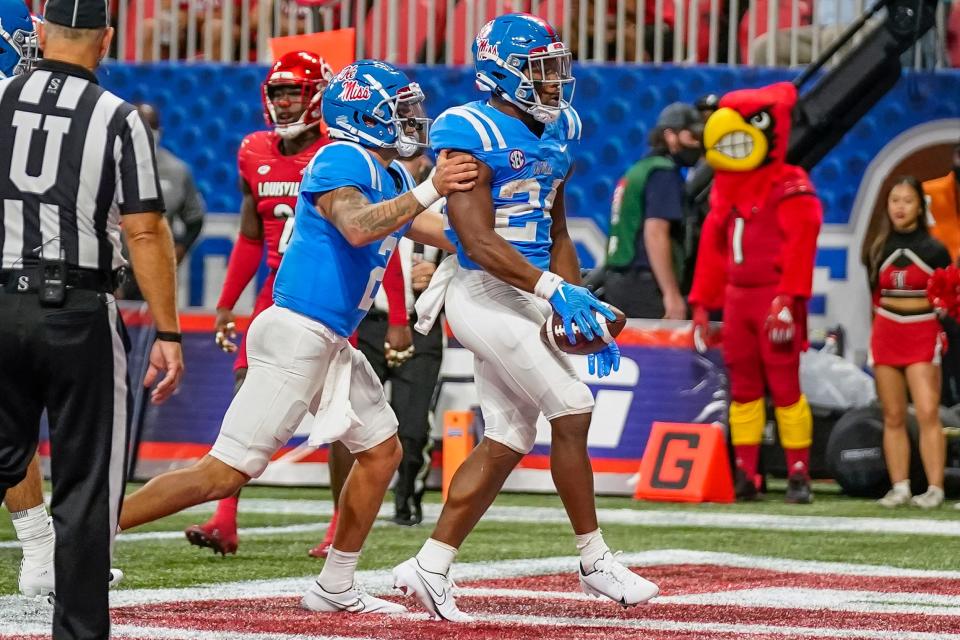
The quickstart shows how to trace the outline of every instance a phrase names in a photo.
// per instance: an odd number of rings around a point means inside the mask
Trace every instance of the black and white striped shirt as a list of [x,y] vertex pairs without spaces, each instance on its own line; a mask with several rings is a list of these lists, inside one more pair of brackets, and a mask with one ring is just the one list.
[[88,69],[57,61],[43,60],[32,73],[0,81],[0,247],[2,251],[2,269],[16,269],[37,261],[40,255],[56,259],[62,250],[69,265],[109,272],[124,265],[120,240],[120,215],[164,210],[152,137],[134,107],[100,87],[95,76]]

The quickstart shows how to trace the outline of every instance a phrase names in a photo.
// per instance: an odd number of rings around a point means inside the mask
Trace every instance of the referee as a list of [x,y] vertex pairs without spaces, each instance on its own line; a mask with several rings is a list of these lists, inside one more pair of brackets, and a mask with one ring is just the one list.
[[40,416],[45,408],[49,416],[53,480],[52,509],[56,538],[53,638],[76,640],[109,638],[108,589],[111,548],[123,494],[129,401],[126,355],[127,337],[111,293],[117,287],[117,271],[126,264],[120,253],[121,218],[134,268],[158,330],[145,385],[166,373],[151,394],[154,403],[163,401],[178,387],[183,370],[175,295],[175,268],[171,233],[161,213],[163,209],[151,134],[133,107],[100,87],[93,72],[110,47],[114,30],[108,26],[107,0],[49,0],[37,34],[45,58],[31,73],[0,81],[0,438],[0,497],[21,480],[38,444]]

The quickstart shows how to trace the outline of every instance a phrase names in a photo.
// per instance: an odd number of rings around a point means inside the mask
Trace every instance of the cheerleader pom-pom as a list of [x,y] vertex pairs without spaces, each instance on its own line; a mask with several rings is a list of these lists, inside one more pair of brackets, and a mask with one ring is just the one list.
[[960,271],[953,265],[946,268],[937,268],[928,281],[927,294],[928,299],[938,313],[948,316],[956,320],[960,320]]

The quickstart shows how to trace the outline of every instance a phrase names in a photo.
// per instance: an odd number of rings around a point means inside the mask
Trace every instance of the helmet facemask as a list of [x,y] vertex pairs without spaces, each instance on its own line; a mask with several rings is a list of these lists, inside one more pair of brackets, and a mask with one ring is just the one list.
[[[318,125],[320,121],[319,113],[322,96],[327,83],[302,82],[288,81],[282,81],[268,82],[265,86],[265,102],[270,123],[273,127],[275,132],[284,140],[294,139],[307,130]],[[298,102],[303,110],[295,121],[283,124],[278,123],[278,109],[275,103],[284,100]],[[290,92],[289,88],[297,88],[298,92]],[[313,111],[318,112],[312,117],[307,117]]]
[[572,74],[572,57],[570,52],[562,42],[556,42],[539,51],[535,50],[526,56],[512,55],[508,58],[506,68],[521,77],[521,81],[514,97],[516,102],[540,123],[550,123],[557,120],[561,112],[571,107],[575,86],[575,79]]
[[[400,156],[404,158],[414,157],[420,150],[429,146],[429,131],[432,119],[426,116],[423,104],[424,94],[417,83],[412,83],[394,95],[383,99],[374,110],[375,117],[381,124],[392,126],[396,133],[396,140],[392,143],[383,146],[395,148]],[[391,114],[389,119],[384,117],[387,113]]]
[[[10,33],[3,30],[2,25],[0,25],[0,40],[7,42],[20,57],[19,61],[13,69],[13,76],[24,74],[32,70],[36,64],[40,59],[40,54],[37,36],[35,31],[26,31],[22,29],[18,29]],[[3,73],[0,73],[0,78],[4,77]]]

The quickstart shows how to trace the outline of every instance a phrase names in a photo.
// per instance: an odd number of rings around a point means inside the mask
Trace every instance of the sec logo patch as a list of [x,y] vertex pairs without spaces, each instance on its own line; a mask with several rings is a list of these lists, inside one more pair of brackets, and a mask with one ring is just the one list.
[[511,167],[515,170],[519,170],[524,167],[525,163],[525,157],[523,152],[519,149],[515,149],[510,152],[509,157],[509,162]]

